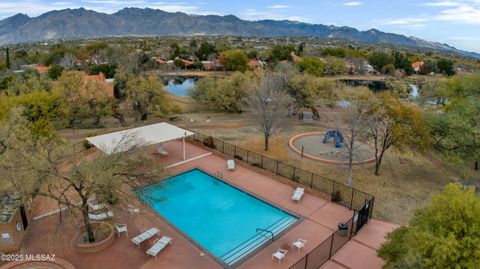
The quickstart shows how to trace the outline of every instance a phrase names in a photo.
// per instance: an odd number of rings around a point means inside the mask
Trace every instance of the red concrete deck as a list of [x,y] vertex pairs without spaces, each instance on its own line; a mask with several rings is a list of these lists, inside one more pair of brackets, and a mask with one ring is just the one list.
[[[31,223],[29,234],[23,245],[21,253],[54,253],[59,257],[71,262],[77,268],[140,268],[144,269],[155,268],[186,268],[211,269],[223,267],[166,222],[148,206],[141,206],[142,213],[138,216],[132,216],[119,209],[114,208],[113,222],[127,224],[129,231],[129,238],[117,238],[113,245],[99,253],[93,254],[78,254],[73,247],[73,241],[77,233],[78,216],[73,216],[68,212],[64,214],[63,221],[59,222],[59,214]],[[211,173],[222,172],[224,180],[245,190],[277,206],[285,209],[301,217],[302,221],[239,266],[239,268],[288,268],[333,233],[336,229],[339,222],[344,222],[351,218],[353,213],[344,207],[330,202],[307,192],[300,202],[292,202],[291,197],[294,188],[237,163],[235,171],[227,171],[225,159],[213,154],[168,169],[169,174],[174,174],[194,168],[200,168]],[[375,249],[382,242],[384,234],[396,226],[381,222],[370,221],[357,237],[336,254],[333,260],[324,265],[324,268],[367,268],[372,269],[381,268],[383,262],[375,255]],[[159,254],[157,259],[146,256],[145,252],[153,241],[145,242],[140,249],[130,242],[131,237],[138,235],[141,229],[157,226],[161,229],[161,235],[171,236],[175,241]],[[302,253],[292,248],[288,253],[286,259],[279,264],[271,259],[271,254],[283,244],[290,243],[300,238],[309,240]],[[170,153],[168,157],[158,157],[159,162],[168,166],[182,161],[181,141],[164,144],[164,149]],[[187,143],[187,160],[209,153],[206,149]],[[40,205],[34,212],[38,214],[48,212],[53,204],[39,201]],[[366,259],[367,256],[369,261],[362,266],[358,259]],[[154,151],[153,147],[148,150]]]

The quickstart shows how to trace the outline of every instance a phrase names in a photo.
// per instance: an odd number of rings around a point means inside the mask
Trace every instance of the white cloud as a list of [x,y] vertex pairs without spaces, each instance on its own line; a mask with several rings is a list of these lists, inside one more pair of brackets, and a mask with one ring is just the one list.
[[284,9],[292,7],[288,5],[273,5],[271,6],[267,6],[267,8],[272,9]]
[[287,15],[276,13],[277,12],[262,11],[255,9],[247,9],[240,13],[240,18],[247,20],[254,20],[252,21],[269,19],[278,20],[286,20],[297,21],[306,22],[307,20],[308,19],[298,16]]
[[388,20],[385,20],[381,21],[381,23],[389,25],[402,25],[417,24],[422,23],[427,21],[427,19],[425,18],[405,17],[407,18],[400,18]]
[[455,7],[451,7],[443,10],[440,13],[433,17],[436,20],[454,22],[458,23],[471,24],[480,24],[480,1],[476,0],[466,1],[462,3]]
[[480,39],[480,37],[474,36],[455,36],[453,37],[449,37],[448,39],[452,40],[469,41],[479,41]]
[[430,2],[422,4],[419,5],[423,6],[440,7],[449,7],[456,6],[460,5],[460,3],[453,1],[438,1],[436,2]]
[[363,4],[362,2],[356,1],[350,1],[352,2],[347,2],[343,5],[346,6],[359,6]]

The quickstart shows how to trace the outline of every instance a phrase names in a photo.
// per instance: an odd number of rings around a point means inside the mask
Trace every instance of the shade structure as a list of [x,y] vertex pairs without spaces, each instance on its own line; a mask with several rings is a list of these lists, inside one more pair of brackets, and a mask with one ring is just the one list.
[[[141,146],[146,146],[170,141],[178,139],[183,139],[194,134],[189,131],[167,123],[159,123],[125,130],[106,134],[87,138],[89,142],[106,154],[118,153],[119,152],[126,151],[134,147]],[[185,143],[183,143],[183,148],[184,156],[185,158]]]

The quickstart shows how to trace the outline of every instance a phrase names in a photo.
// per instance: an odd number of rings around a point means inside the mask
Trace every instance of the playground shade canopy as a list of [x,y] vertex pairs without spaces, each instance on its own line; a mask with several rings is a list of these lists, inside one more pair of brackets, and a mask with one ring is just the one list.
[[135,128],[87,138],[89,142],[106,154],[110,154],[118,152],[126,151],[136,146],[146,146],[170,141],[178,139],[183,139],[194,134],[189,131],[167,123],[160,123],[151,125]]

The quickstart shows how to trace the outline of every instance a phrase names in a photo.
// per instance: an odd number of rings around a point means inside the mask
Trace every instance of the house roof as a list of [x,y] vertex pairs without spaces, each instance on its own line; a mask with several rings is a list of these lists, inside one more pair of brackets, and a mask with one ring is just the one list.
[[136,146],[146,146],[170,141],[190,136],[195,134],[189,131],[167,123],[166,122],[150,125],[102,135],[86,138],[89,142],[106,154],[116,153],[126,151]]
[[291,54],[293,62],[297,62],[303,59],[301,58],[303,57],[298,56],[294,53],[292,52]]
[[51,67],[47,66],[39,65],[34,65],[36,66],[31,66],[31,68],[36,70],[39,74],[45,74],[49,71],[47,70]]
[[412,63],[412,67],[415,69],[420,68],[423,64],[423,60],[422,62],[418,62]]

